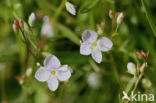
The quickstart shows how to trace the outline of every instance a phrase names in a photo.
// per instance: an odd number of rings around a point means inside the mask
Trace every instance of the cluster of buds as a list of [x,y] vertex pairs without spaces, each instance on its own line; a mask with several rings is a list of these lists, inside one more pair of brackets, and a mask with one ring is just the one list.
[[19,82],[20,85],[23,85],[26,78],[26,77],[30,77],[32,73],[32,68],[28,68],[25,73],[26,74],[20,75],[22,76],[17,76],[16,78]]
[[102,34],[103,32],[103,28],[104,28],[106,24],[106,20],[105,19],[101,21],[101,23],[97,25],[97,32],[98,34]]
[[138,74],[141,73],[142,73],[146,70],[147,66],[147,63],[148,53],[145,53],[142,49],[141,51],[136,53],[136,54],[138,58],[143,60],[144,62],[143,61],[142,65],[138,64],[137,65],[136,67],[135,64],[131,62],[130,61],[127,65],[128,72],[131,74],[136,75],[136,69]]
[[[14,21],[13,28],[14,32],[18,32],[20,30],[18,29],[23,29],[24,27],[24,22],[25,21],[21,20],[14,19]],[[35,23],[36,17],[34,13],[31,13],[28,19],[28,24],[29,22],[30,27],[33,27],[34,23]]]
[[123,20],[124,16],[122,12],[119,12],[115,13],[111,10],[109,10],[109,16],[110,18],[115,20],[117,24],[121,24]]
[[146,61],[148,57],[148,53],[145,53],[142,49],[141,51],[136,53],[138,58],[143,60],[145,62]]
[[14,20],[13,28],[14,32],[18,32],[19,30],[19,28],[23,28],[24,27],[24,23],[23,20],[19,20],[15,19]]
[[148,53],[145,53],[142,49],[141,51],[136,53],[137,57],[142,60],[144,61],[142,65],[139,65],[138,63],[137,67],[138,71],[143,72],[144,72],[147,67],[147,63]]

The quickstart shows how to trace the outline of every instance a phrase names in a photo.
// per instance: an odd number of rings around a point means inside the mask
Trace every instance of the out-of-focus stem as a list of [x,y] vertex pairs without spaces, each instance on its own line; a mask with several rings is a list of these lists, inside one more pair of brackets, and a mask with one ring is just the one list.
[[[138,78],[135,84],[134,88],[132,92],[134,93],[136,89],[137,88],[140,81],[144,73],[141,73]],[[130,99],[132,96],[133,95],[130,95]],[[125,102],[128,103],[130,101]]]
[[117,24],[115,31],[115,33],[117,33],[119,26],[119,24]]
[[68,0],[62,0],[62,1],[56,12],[55,16],[54,17],[55,20],[57,20],[63,9],[65,5],[65,2]]
[[136,82],[137,78],[135,75],[129,82],[126,88],[126,93],[128,94],[130,89],[131,89],[135,82]]

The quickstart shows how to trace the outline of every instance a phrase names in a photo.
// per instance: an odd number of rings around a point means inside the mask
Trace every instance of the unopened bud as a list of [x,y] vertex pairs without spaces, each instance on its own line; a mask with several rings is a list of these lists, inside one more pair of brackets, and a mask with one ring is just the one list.
[[23,76],[18,76],[17,79],[21,85],[23,85],[25,77],[25,75],[21,75]]
[[130,62],[127,64],[127,67],[128,71],[127,72],[131,74],[136,75],[136,67],[134,63]]
[[109,17],[112,19],[114,16],[114,14],[112,10],[109,10]]
[[76,10],[73,4],[69,2],[66,2],[65,5],[68,12],[73,15],[76,15]]
[[17,26],[19,26],[19,21],[16,19],[14,19],[14,24]]
[[141,54],[145,60],[147,57],[147,53],[146,53],[142,50],[141,49]]
[[147,65],[147,63],[143,63],[141,67],[139,69],[142,74],[145,70]]
[[141,53],[140,52],[136,52],[137,57],[140,59],[142,59],[143,58]]
[[18,28],[14,23],[13,25],[13,30],[14,32],[18,32]]
[[30,13],[32,14],[29,16],[28,22],[31,27],[34,25],[36,18],[35,14],[34,13]]
[[97,25],[97,32],[98,34],[102,34],[103,32],[103,30],[101,26],[99,25]]
[[26,71],[26,76],[29,77],[32,73],[32,68],[28,68]]
[[24,23],[23,20],[19,20],[19,25],[22,29],[24,27]]
[[117,24],[121,24],[121,22],[122,22],[124,17],[122,12],[118,15],[117,20]]
[[142,80],[142,84],[144,88],[148,88],[147,89],[151,87],[152,85],[151,81],[149,79],[143,78]]
[[38,61],[36,64],[39,68],[40,64]]

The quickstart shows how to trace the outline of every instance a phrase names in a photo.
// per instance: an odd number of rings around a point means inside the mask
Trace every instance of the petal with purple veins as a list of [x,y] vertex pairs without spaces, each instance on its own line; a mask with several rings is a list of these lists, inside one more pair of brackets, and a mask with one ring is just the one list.
[[49,67],[51,67],[55,69],[60,67],[60,65],[61,65],[59,60],[56,56],[52,55],[49,55],[49,57],[48,55],[44,61],[44,66]]
[[40,67],[35,74],[35,78],[39,81],[43,82],[48,80],[50,76],[50,72],[48,72],[46,68]]
[[93,43],[94,42],[97,40],[97,36],[98,36],[96,32],[91,30],[85,30],[82,34],[82,38],[83,42]]
[[111,49],[113,45],[112,41],[108,38],[107,37],[103,37],[99,39],[98,42],[98,46],[101,51],[107,51]]
[[58,87],[59,84],[56,76],[50,76],[50,79],[48,81],[48,87],[51,91],[55,91]]

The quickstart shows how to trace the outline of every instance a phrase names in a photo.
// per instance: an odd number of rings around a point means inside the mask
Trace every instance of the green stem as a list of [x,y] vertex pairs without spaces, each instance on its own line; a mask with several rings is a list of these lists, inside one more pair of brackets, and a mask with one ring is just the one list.
[[37,62],[38,61],[37,57],[34,55],[26,39],[24,32],[21,27],[19,27],[20,31],[21,31],[24,38],[24,41],[30,53],[34,58]]
[[68,0],[63,0],[55,13],[56,13],[54,17],[55,20],[57,20],[63,9],[65,5],[65,2]]
[[135,75],[129,82],[126,88],[126,93],[128,94],[130,90],[133,86],[137,79],[137,77]]
[[119,24],[117,24],[115,31],[115,33],[117,33],[119,26]]
[[95,29],[94,16],[92,10],[89,14],[89,21],[92,29],[94,30]]
[[155,37],[156,37],[156,27],[153,22],[152,20],[152,16],[151,18],[152,15],[150,15],[149,11],[146,6],[143,0],[141,0],[142,6],[143,6],[145,11],[146,17],[149,23]]
[[[134,93],[136,89],[137,88],[140,81],[144,73],[141,73],[138,78],[136,82],[132,92]],[[133,95],[130,95],[130,99],[132,96]],[[125,102],[128,103],[130,101]]]

